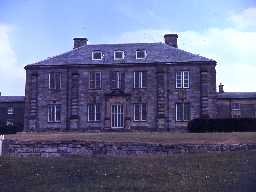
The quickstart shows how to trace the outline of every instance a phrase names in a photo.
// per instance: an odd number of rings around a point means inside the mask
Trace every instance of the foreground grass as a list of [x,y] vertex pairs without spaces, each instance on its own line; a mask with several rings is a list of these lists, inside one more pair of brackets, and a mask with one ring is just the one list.
[[245,132],[223,133],[181,133],[159,132],[137,132],[115,133],[112,132],[108,133],[71,133],[67,132],[65,133],[55,132],[47,133],[21,133],[13,135],[7,135],[5,139],[11,139],[23,141],[38,140],[48,140],[52,141],[65,140],[79,140],[86,141],[109,142],[139,142],[146,143],[169,144],[189,143],[194,144],[206,144],[204,143],[213,144],[224,144],[222,143],[228,144],[251,143],[256,143],[256,132]]
[[181,154],[170,156],[151,156],[129,157],[76,157],[54,158],[14,158],[8,157],[0,158],[0,191],[11,192],[85,192],[106,192],[177,192],[197,192],[201,191],[214,192],[245,192],[254,192],[256,188],[256,151],[248,151],[246,152],[232,152],[214,153],[192,154]]

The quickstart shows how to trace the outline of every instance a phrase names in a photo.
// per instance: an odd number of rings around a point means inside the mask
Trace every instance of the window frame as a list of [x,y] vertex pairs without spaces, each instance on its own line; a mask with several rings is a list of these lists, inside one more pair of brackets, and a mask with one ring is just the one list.
[[[232,118],[241,118],[241,104],[239,103],[231,103],[231,114]],[[239,107],[234,107],[236,105]]]
[[[61,121],[61,104],[49,104],[48,107],[48,123],[60,123]],[[53,120],[52,121],[50,116],[53,116]],[[57,118],[58,116],[57,112],[58,113],[59,111],[59,118]],[[51,114],[52,113],[54,114]]]
[[[176,122],[187,122],[191,120],[191,104],[188,102],[179,102],[181,103],[176,103],[175,106],[175,118]],[[180,119],[178,119],[178,107],[180,104],[182,108],[181,107],[182,112],[181,110],[182,114],[182,118]],[[188,119],[185,119],[186,115],[184,114],[186,114],[185,109],[185,105],[188,105],[189,106],[188,110],[189,108],[188,113]]]
[[[124,51],[120,50],[116,50],[115,52],[114,50],[114,60],[123,60],[125,56]],[[120,58],[116,57],[116,53],[120,53],[121,51],[122,55],[122,58]]]
[[[48,89],[53,90],[60,90],[62,87],[62,73],[60,72],[49,72],[48,75]],[[59,87],[57,86],[58,84],[59,86]],[[52,86],[53,83],[53,88]]]
[[[103,52],[101,51],[92,51],[92,60],[97,61],[99,61],[103,59]],[[94,57],[96,55],[93,55],[98,53],[102,54],[101,55],[101,57],[102,58],[98,59]]]
[[7,119],[6,122],[6,126],[14,126],[14,119]]
[[124,80],[123,77],[123,72],[119,71],[111,71],[111,89],[120,89],[122,88],[122,84]]
[[[190,87],[190,71],[176,71],[176,73],[175,77],[176,77],[175,81],[176,89],[189,89]],[[187,81],[187,83],[184,82]],[[185,78],[186,77],[188,78]],[[185,85],[186,84],[188,85]]]
[[[134,71],[133,80],[134,80],[133,84],[133,88],[138,89],[140,89],[147,88],[147,85],[146,85],[142,82],[147,81],[147,71]],[[136,81],[137,77],[136,79],[136,75],[137,73],[139,78],[138,79],[139,83],[138,81],[138,87],[135,85],[137,85]]]
[[[88,80],[89,84],[89,89],[101,89],[102,87],[102,72],[100,71],[89,71],[89,82]],[[100,74],[99,87],[97,87],[97,83],[96,74]],[[91,87],[91,82],[93,82],[93,87]],[[91,77],[93,77],[94,76],[93,80]]]
[[[145,49],[138,49],[140,50],[136,50],[136,60],[145,59],[147,57],[147,53]],[[138,57],[138,53],[143,51],[144,53],[144,57]]]
[[[148,111],[147,103],[134,103],[133,106],[133,121],[138,122],[145,122],[147,121]],[[136,106],[139,106],[139,117],[137,120],[136,115]],[[145,107],[146,115],[145,114],[146,119],[143,119],[143,107]]]
[[[88,103],[87,106],[87,121],[90,122],[100,122],[101,120],[101,105],[98,103]],[[90,119],[90,112],[91,114],[90,110],[90,106],[94,107],[93,108],[93,113],[92,111],[93,115],[93,119]],[[99,118],[99,119],[97,118],[98,116]],[[98,112],[97,110],[98,108]]]

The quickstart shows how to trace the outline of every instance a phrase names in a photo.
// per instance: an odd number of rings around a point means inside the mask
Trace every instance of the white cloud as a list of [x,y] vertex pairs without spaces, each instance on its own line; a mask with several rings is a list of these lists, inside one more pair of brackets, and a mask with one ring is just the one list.
[[16,56],[12,48],[11,47],[9,38],[10,30],[11,32],[10,27],[6,25],[0,24],[0,90],[2,93],[2,95],[24,95],[24,91],[25,73],[22,67],[17,65]]
[[236,26],[242,29],[246,29],[252,27],[256,27],[256,7],[252,7],[241,11],[240,13],[236,13],[231,15],[230,19]]
[[217,84],[221,82],[225,85],[225,91],[256,91],[256,80],[255,76],[256,72],[256,32],[245,32],[229,28],[224,29],[216,28],[210,28],[203,32],[191,31],[183,31],[179,32],[168,29],[157,30],[149,29],[132,32],[127,32],[121,35],[115,42],[158,42],[162,40],[165,33],[179,33],[178,45],[181,49],[210,58],[215,59],[218,63],[216,68],[217,70]]

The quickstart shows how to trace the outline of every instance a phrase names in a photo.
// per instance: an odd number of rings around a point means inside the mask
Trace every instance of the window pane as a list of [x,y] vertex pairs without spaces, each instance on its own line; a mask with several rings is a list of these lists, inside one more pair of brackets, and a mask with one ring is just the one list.
[[101,117],[101,111],[100,104],[96,104],[95,108],[96,110],[96,120],[95,118],[96,121],[100,121]]
[[102,53],[100,52],[93,52],[93,59],[97,60],[101,60],[102,58]]
[[189,73],[190,72],[187,71],[183,72],[183,88],[189,88]]
[[115,51],[115,59],[123,59],[124,52],[122,51]]
[[139,72],[135,71],[137,72],[134,72],[134,88],[139,88],[140,83]]
[[49,105],[48,108],[48,120],[49,122],[53,122],[54,120],[54,114],[53,105]]
[[92,104],[88,104],[88,121],[94,121],[94,105]]
[[182,121],[183,120],[182,116],[183,118],[183,108],[181,103],[177,103],[176,106],[176,120],[178,121]]
[[58,121],[56,122],[61,121],[61,106],[59,105],[54,106],[56,107],[56,117],[55,121]]
[[60,89],[61,87],[61,73],[56,73],[55,75],[55,79],[56,83],[55,81],[56,87],[56,89]]
[[49,73],[49,79],[50,83],[49,81],[49,87],[50,89],[54,89],[56,87],[55,84],[55,80],[54,73]]
[[116,76],[116,72],[110,72],[111,86],[112,90],[113,89],[117,88],[117,81]]
[[176,88],[182,88],[182,72],[176,72]]
[[142,103],[144,104],[141,104],[141,109],[142,107],[141,111],[142,109],[142,116],[141,120],[147,120],[147,107],[146,103]]
[[134,120],[138,121],[139,119],[140,121],[140,105],[138,104],[134,104]]
[[141,72],[141,76],[142,80],[141,79],[142,85],[141,87],[143,88],[147,87],[147,73],[148,72],[145,71]]
[[96,72],[95,75],[95,80],[96,84],[95,87],[96,89],[100,89],[101,87],[101,72]]
[[90,72],[89,75],[89,88],[95,88],[95,72]]
[[136,58],[139,59],[145,58],[146,54],[145,55],[145,50],[137,50],[136,53]]
[[190,104],[188,103],[184,103],[184,119],[185,121],[190,120]]

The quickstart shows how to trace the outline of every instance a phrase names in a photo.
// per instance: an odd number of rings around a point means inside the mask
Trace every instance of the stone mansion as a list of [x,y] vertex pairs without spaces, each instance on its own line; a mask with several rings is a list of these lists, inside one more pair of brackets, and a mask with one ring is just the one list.
[[[71,131],[106,130],[133,130],[166,131],[184,130],[189,120],[197,118],[216,118],[221,111],[222,117],[229,117],[229,112],[225,113],[224,107],[227,100],[227,108],[230,109],[230,96],[216,92],[216,61],[181,50],[177,45],[178,34],[168,34],[164,36],[165,43],[141,43],[119,44],[87,44],[87,38],[74,38],[74,48],[69,52],[26,66],[25,110],[24,125],[25,131],[67,130]],[[253,111],[248,115],[255,118],[256,100],[256,93],[251,93],[253,103],[249,103]],[[244,94],[245,99],[249,96]]]

